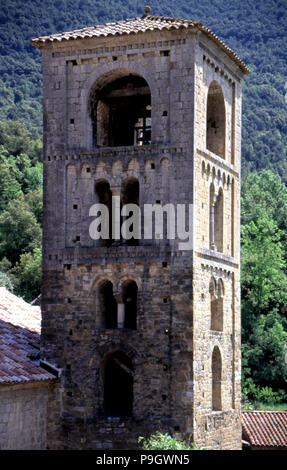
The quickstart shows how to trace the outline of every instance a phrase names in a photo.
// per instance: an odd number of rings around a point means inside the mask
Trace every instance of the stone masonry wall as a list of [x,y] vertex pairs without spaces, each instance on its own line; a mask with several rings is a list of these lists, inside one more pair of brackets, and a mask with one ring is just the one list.
[[[240,448],[241,437],[240,422],[239,204],[241,102],[240,73],[232,62],[213,42],[198,35],[183,30],[149,32],[133,37],[101,38],[48,45],[43,52],[44,98],[44,188],[43,315],[41,357],[62,370],[58,399],[59,419],[49,425],[49,448],[136,448],[137,437],[161,429],[194,441],[199,445],[219,449]],[[142,209],[145,203],[193,204],[193,250],[179,251],[177,238],[169,242],[163,240],[141,241],[138,247],[117,246],[99,247],[88,235],[90,206],[96,202],[95,183],[100,180],[108,181],[113,195],[119,195],[127,177],[137,178],[140,189],[139,204]],[[144,77],[150,87],[152,110],[152,145],[140,147],[93,148],[91,115],[89,109],[91,92],[113,79],[133,73]],[[120,349],[131,359],[134,370],[133,416],[125,419],[105,416],[103,408],[103,359],[106,353]],[[99,328],[98,285],[103,280],[111,281],[116,295],[120,296],[122,285],[126,279],[136,281],[138,288],[137,330]],[[225,160],[206,149],[206,107],[208,88],[212,81],[219,82],[225,101]],[[210,250],[210,184],[223,191],[223,253]],[[223,331],[215,332],[210,330],[210,278],[223,283]],[[220,350],[222,362],[222,410],[212,411],[212,382],[211,355],[216,344]]]
[[46,449],[47,441],[47,410],[48,402],[49,384],[45,383],[39,383],[35,384],[29,384],[10,386],[6,385],[0,387],[0,450],[42,450]]
[[[214,449],[241,449],[240,398],[241,393],[240,382],[241,363],[240,358],[240,247],[239,243],[240,227],[240,156],[241,122],[241,92],[240,75],[226,59],[223,54],[218,52],[215,46],[200,38],[197,48],[196,62],[197,66],[195,93],[195,162],[194,166],[196,227],[195,232],[193,318],[194,344],[194,394],[196,398],[196,405],[194,409],[194,437],[198,445]],[[224,97],[226,129],[225,158],[220,157],[206,148],[206,129],[207,97],[210,84],[216,81],[220,86]],[[212,183],[217,195],[221,189],[223,193],[223,251],[219,252],[210,248],[210,226],[211,222],[210,203],[210,189]],[[222,364],[221,393],[222,409],[212,410],[212,354],[215,347],[219,348]],[[210,282],[222,283],[223,289],[222,306],[223,326],[222,331],[214,331],[211,327],[211,297]]]

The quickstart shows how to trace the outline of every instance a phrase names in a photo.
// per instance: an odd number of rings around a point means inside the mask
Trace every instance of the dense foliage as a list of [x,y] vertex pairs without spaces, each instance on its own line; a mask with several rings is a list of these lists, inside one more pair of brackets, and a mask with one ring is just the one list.
[[[243,334],[242,338],[243,390],[247,399],[271,402],[286,399],[286,368],[287,322],[286,318],[287,290],[287,171],[287,100],[286,67],[287,51],[285,44],[287,17],[287,0],[260,0],[256,2],[231,0],[187,0],[154,0],[151,5],[153,14],[182,17],[199,20],[211,29],[239,54],[253,72],[243,82],[243,127],[242,152],[244,181],[242,195],[242,304]],[[34,0],[6,0],[0,6],[0,283],[29,301],[39,294],[41,278],[42,175],[41,150],[42,95],[41,86],[41,53],[30,46],[30,39],[37,36],[74,29],[90,25],[142,15],[144,3],[134,0]],[[170,437],[159,435],[145,443],[149,445],[169,445]],[[259,173],[263,169],[274,170]]]
[[138,441],[141,446],[143,450],[200,450],[193,444],[190,446],[183,441],[177,439],[168,434],[163,434],[158,432],[146,438],[139,437]]
[[[245,171],[267,168],[276,170],[287,182],[287,104],[284,99],[285,94],[287,50],[284,41],[286,36],[287,14],[287,0],[259,0],[255,3],[248,0],[202,0],[198,1],[194,0],[152,0],[152,14],[199,20],[221,37],[227,45],[236,51],[252,70],[252,74],[245,79],[243,94],[243,160]],[[0,119],[19,120],[30,128],[35,126],[41,130],[41,53],[30,46],[30,38],[42,35],[71,30],[100,23],[143,15],[143,3],[138,0],[45,0],[6,0],[0,6]]]
[[36,132],[28,132],[19,122],[1,121],[0,126],[0,284],[31,301],[39,294],[41,279],[42,198],[42,179],[41,142]]
[[286,315],[287,299],[287,246],[286,242],[287,228],[287,189],[280,177],[269,170],[265,170],[262,174],[253,173],[249,175],[242,187],[242,226],[241,230],[242,268],[242,354],[243,376],[243,391],[246,398],[252,401],[273,402],[287,399],[286,387],[287,377],[287,363],[286,359],[287,337],[287,319]]

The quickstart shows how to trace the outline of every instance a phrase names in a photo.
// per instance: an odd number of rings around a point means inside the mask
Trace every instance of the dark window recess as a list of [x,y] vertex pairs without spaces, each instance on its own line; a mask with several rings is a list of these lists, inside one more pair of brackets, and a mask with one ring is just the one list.
[[123,286],[123,299],[125,306],[125,321],[124,328],[136,329],[137,325],[137,294],[138,290],[137,285],[135,281],[127,281]]
[[100,89],[96,89],[91,98],[91,103],[90,107],[93,126],[93,138],[95,146],[123,146],[146,145],[151,144],[151,96],[149,87],[146,81],[141,77],[134,75],[130,75],[125,77],[119,78]]
[[67,270],[71,270],[71,264],[66,264],[65,267]]
[[88,167],[86,170],[87,173],[90,173],[91,171],[92,170]]
[[162,267],[165,268],[167,267],[167,262],[162,262]]
[[[129,204],[134,204],[139,206],[139,195],[140,191],[138,179],[134,178],[129,178],[124,181],[122,189],[121,200],[121,206]],[[132,237],[132,239],[124,240],[120,243],[126,244],[129,246],[139,246],[139,239]],[[129,217],[127,216],[121,216],[121,224]],[[134,228],[132,224],[130,231],[135,230],[135,226]]]
[[170,55],[170,51],[168,50],[162,50],[164,51],[160,51],[160,55],[166,57]]
[[71,392],[67,392],[67,396],[70,397],[74,396],[72,395],[74,394],[70,391]]
[[73,209],[76,209],[74,210],[78,209],[78,205],[76,204],[74,204],[73,207]]
[[113,219],[112,216],[112,193],[110,189],[110,186],[108,182],[104,180],[98,180],[100,181],[96,181],[95,188],[95,193],[97,198],[97,202],[103,204],[108,208],[109,214],[109,239],[105,240],[106,239],[102,239],[98,242],[103,246],[109,246],[113,243],[112,234]]
[[167,111],[163,111],[162,116],[167,116],[168,114],[168,112]]
[[70,119],[70,123],[73,124],[74,124],[74,119]]
[[113,61],[117,61],[118,59],[118,57],[117,56],[113,56]]
[[222,364],[221,355],[218,347],[216,345],[215,347],[212,356],[212,409],[217,411],[222,409],[221,392],[222,369]]
[[104,412],[110,416],[132,416],[133,396],[133,368],[132,363],[129,357],[121,351],[116,351],[116,352],[109,354],[104,363]]
[[153,163],[151,163],[151,169],[155,169],[155,164]]
[[68,298],[67,301],[68,303],[72,303],[72,302],[71,298]]
[[69,333],[70,336],[73,336],[73,330],[70,330]]
[[223,93],[221,88],[218,82],[213,81],[209,88],[207,100],[207,111],[206,134],[206,145],[207,149],[225,159],[225,136],[226,128],[225,103]]
[[113,294],[113,284],[109,281],[107,281],[103,284],[102,284],[99,290],[100,309],[103,313],[104,327],[107,328],[117,328],[117,303],[115,298]]

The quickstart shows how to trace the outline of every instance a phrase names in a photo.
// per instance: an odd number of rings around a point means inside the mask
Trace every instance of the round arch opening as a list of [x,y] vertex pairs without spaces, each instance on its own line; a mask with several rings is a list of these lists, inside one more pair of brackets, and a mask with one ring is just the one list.
[[151,92],[148,84],[142,76],[127,70],[118,70],[110,73],[98,80],[91,92],[89,106],[93,132],[93,142],[94,146],[111,146],[113,147],[126,146],[150,145],[151,141]]
[[218,82],[214,81],[210,84],[207,99],[207,111],[206,134],[206,145],[207,149],[221,157],[225,159],[225,134],[226,120],[225,105],[224,96],[221,87]]

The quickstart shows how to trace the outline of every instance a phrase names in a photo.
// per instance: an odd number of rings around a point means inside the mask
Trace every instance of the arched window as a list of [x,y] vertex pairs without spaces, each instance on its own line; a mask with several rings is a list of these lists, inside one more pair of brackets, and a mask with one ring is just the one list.
[[225,159],[225,129],[226,125],[224,97],[220,86],[218,82],[214,81],[210,85],[208,93],[207,102],[207,113],[206,136],[206,145],[207,149]]
[[132,362],[128,356],[121,351],[116,351],[108,354],[104,360],[104,407],[105,413],[111,416],[132,416],[133,398],[133,367]]
[[215,190],[213,182],[210,187],[210,193],[209,200],[210,208],[209,227],[209,231],[210,249],[220,251],[218,252],[223,252],[223,237],[224,229],[223,231],[224,223],[224,202],[223,191],[221,187],[216,196]]
[[109,246],[113,243],[112,236],[112,192],[111,192],[109,183],[105,180],[100,180],[95,182],[95,191],[97,202],[98,203],[105,204],[108,209],[109,217],[108,215],[109,231],[109,239],[99,239],[97,242],[98,245],[105,246]]
[[100,86],[95,87],[91,95],[90,109],[93,126],[93,137],[94,145],[101,146],[121,146],[148,145],[151,141],[151,96],[150,89],[144,78],[127,71],[125,76],[124,71],[121,70],[112,72],[110,76],[105,77]]
[[105,281],[99,286],[98,293],[98,308],[97,315],[99,316],[98,321],[99,326],[106,328],[117,328],[117,303],[115,298],[113,294],[113,284],[109,281]]
[[223,317],[224,307],[223,303],[224,289],[223,282],[220,278],[217,283],[213,278],[210,283],[209,294],[210,292],[210,301],[211,323],[211,330],[218,331],[223,331]]
[[[139,208],[139,181],[135,178],[132,177],[125,180],[122,187],[121,202],[121,207],[125,206],[129,204],[133,204]],[[134,213],[128,211],[126,215],[122,217],[122,222],[121,226],[131,215],[132,217],[131,223],[129,225],[129,229],[127,233],[125,242],[130,246],[137,246],[141,235],[140,230],[140,213],[132,212]],[[134,238],[133,234],[137,235]]]
[[136,329],[137,325],[137,297],[138,289],[137,285],[135,281],[126,281],[123,285],[123,300],[125,307],[125,317],[124,326],[125,328]]
[[224,207],[223,196],[223,192],[222,188],[220,188],[217,196],[214,208],[214,230],[215,244],[217,251],[222,252],[223,252],[223,229],[224,225],[223,220]]
[[219,348],[215,346],[213,351],[212,358],[212,408],[215,412],[216,411],[222,410],[221,387],[222,375],[222,365],[221,356]]

